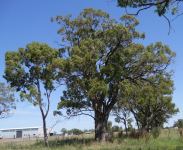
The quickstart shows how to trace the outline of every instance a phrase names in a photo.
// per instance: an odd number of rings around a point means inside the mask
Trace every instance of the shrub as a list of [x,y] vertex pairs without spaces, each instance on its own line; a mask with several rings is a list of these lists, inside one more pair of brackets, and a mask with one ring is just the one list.
[[121,132],[118,132],[118,138],[122,138],[123,136],[123,131],[119,131]]
[[160,127],[156,127],[152,129],[151,133],[154,139],[158,138],[161,132],[161,128]]

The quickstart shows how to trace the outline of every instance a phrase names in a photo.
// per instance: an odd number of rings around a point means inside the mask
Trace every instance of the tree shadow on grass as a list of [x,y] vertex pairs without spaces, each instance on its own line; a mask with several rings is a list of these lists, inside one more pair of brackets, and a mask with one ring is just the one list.
[[[86,138],[88,139],[82,138],[84,139],[80,138],[67,138],[63,139],[57,139],[49,141],[49,147],[53,147],[66,146],[77,146],[86,145],[90,145],[95,142],[97,142],[93,139],[95,138]],[[33,145],[36,146],[44,146],[44,142],[42,141],[38,141]]]

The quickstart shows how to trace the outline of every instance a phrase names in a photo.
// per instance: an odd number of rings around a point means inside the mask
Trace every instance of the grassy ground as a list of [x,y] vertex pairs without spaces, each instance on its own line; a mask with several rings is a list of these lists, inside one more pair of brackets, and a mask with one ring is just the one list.
[[158,139],[153,139],[152,136],[148,139],[146,138],[141,139],[121,138],[117,138],[112,141],[114,142],[103,143],[99,143],[95,142],[92,138],[88,137],[82,138],[84,137],[78,137],[63,139],[56,138],[50,140],[50,147],[46,149],[43,145],[42,141],[36,141],[12,142],[14,141],[8,142],[0,142],[0,150],[183,150],[183,138],[180,138],[180,137],[177,131],[175,130],[167,131],[169,130],[163,130],[161,134]]

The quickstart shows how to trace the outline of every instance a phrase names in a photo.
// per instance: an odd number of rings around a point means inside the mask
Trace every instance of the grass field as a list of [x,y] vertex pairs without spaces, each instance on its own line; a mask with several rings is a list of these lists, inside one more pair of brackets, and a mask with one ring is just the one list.
[[167,130],[163,129],[159,137],[157,139],[153,139],[152,135],[149,139],[142,138],[142,139],[121,138],[115,138],[112,142],[100,143],[95,142],[92,137],[87,137],[83,138],[83,136],[81,137],[75,137],[62,139],[56,138],[51,138],[49,144],[50,144],[49,148],[45,148],[43,145],[42,141],[10,141],[0,142],[0,150],[183,150],[183,137],[180,137],[177,130]]

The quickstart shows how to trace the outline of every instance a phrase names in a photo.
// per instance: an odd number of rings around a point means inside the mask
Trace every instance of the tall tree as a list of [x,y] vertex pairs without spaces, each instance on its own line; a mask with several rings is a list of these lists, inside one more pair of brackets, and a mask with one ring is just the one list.
[[164,74],[168,65],[170,64],[174,54],[168,47],[158,43],[145,47],[143,45],[135,43],[134,41],[145,37],[143,35],[136,31],[135,28],[138,22],[134,17],[128,16],[123,16],[120,22],[111,18],[108,14],[100,10],[86,9],[76,18],[57,16],[55,19],[61,27],[59,31],[58,31],[62,39],[66,45],[61,49],[67,51],[66,55],[65,64],[67,69],[66,84],[66,89],[63,93],[61,101],[58,105],[58,109],[66,108],[67,112],[67,115],[71,116],[84,115],[89,115],[95,120],[95,139],[101,141],[105,141],[106,139],[107,122],[112,109],[121,96],[121,92],[127,83],[130,85],[139,82],[144,81],[148,82],[148,78],[151,76],[156,76],[160,74]]
[[[131,87],[128,94],[126,92],[126,96],[128,104],[127,103],[126,107],[133,114],[139,128],[143,131],[148,131],[148,132],[154,128],[160,127],[164,126],[162,125],[167,122],[170,117],[175,114],[179,111],[176,107],[174,103],[172,101],[173,85],[173,81],[171,80],[170,75],[167,74],[167,76],[160,76],[158,80],[159,80],[159,85],[157,86],[153,86],[148,83],[149,84],[145,84],[140,88],[139,88],[135,86],[131,86]],[[121,107],[125,107],[124,105]]]
[[0,117],[1,119],[4,118],[8,117],[11,111],[12,110],[16,109],[15,102],[14,89],[9,86],[7,86],[3,83],[0,83]]
[[57,77],[57,73],[53,66],[54,62],[56,63],[59,53],[57,50],[50,47],[46,44],[34,42],[32,43],[27,45],[26,48],[20,48],[16,51],[7,52],[5,57],[6,65],[5,73],[4,78],[10,83],[11,87],[15,87],[20,94],[20,96],[22,100],[26,100],[33,104],[34,106],[38,106],[40,110],[42,118],[43,123],[43,127],[44,139],[45,145],[48,145],[48,137],[46,125],[46,119],[50,109],[50,97],[53,92],[55,89],[55,82]]

